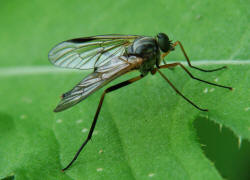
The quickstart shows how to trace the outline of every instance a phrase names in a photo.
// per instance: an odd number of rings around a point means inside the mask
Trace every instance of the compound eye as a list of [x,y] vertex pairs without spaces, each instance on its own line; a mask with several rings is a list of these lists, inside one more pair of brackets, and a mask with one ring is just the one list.
[[171,44],[171,43],[168,37],[165,33],[158,33],[157,36],[158,40],[158,44],[161,50],[161,51],[166,52],[169,50],[170,50]]

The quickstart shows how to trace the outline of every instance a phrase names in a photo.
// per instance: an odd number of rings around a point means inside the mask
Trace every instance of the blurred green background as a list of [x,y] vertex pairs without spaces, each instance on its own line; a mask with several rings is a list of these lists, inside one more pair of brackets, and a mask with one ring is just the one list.
[[[48,0],[40,1],[1,1],[1,27],[0,36],[2,46],[0,50],[1,58],[1,66],[34,65],[49,65],[47,58],[47,52],[57,43],[63,40],[78,37],[102,34],[113,33],[149,35],[154,35],[159,32],[165,32],[174,40],[179,40],[183,42],[187,52],[191,55],[192,60],[209,59],[245,59],[249,58],[249,49],[247,49],[249,42],[249,13],[248,9],[249,1],[245,0],[209,1],[194,1],[190,0],[184,1],[136,1],[123,0],[117,1],[112,0],[96,1],[52,1]],[[174,59],[183,59],[182,54],[175,54]]]
[[[249,60],[250,34],[249,12],[250,2],[246,0],[206,0],[202,1],[188,0],[182,1],[168,0],[143,1],[121,0],[117,1],[113,0],[96,1],[92,0],[74,0],[70,1],[64,0],[57,1],[45,0],[41,1],[35,0],[17,1],[1,0],[0,5],[0,72],[1,85],[0,90],[1,103],[0,110],[0,135],[0,178],[13,175],[18,179],[72,179],[83,178],[85,173],[78,170],[64,176],[60,171],[56,172],[52,169],[61,169],[61,157],[66,165],[65,157],[70,160],[73,151],[67,150],[66,156],[60,154],[59,149],[67,145],[59,144],[65,140],[78,147],[80,136],[70,140],[66,137],[75,131],[69,129],[69,134],[54,135],[52,131],[61,129],[55,126],[56,120],[64,115],[54,115],[52,111],[56,104],[61,93],[69,89],[83,77],[80,73],[35,75],[28,76],[24,75],[11,75],[12,71],[21,67],[41,67],[53,66],[49,63],[47,55],[50,49],[56,44],[64,40],[79,37],[114,33],[125,34],[134,34],[155,36],[159,32],[165,32],[173,40],[181,40],[192,61],[201,60]],[[206,120],[200,117],[194,121],[199,143],[208,145],[202,148],[207,157],[212,161],[222,177],[229,179],[249,179],[249,161],[250,153],[249,142],[244,140],[242,145],[242,149],[238,150],[233,133],[224,136],[223,132],[219,133],[218,124],[215,128]],[[77,107],[65,116],[74,119],[82,117],[81,107]],[[105,179],[109,174],[116,173],[111,171],[105,175],[91,175],[91,170],[85,179]],[[183,55],[179,52],[168,55],[168,60],[183,60]],[[221,158],[220,152],[226,152],[225,158]],[[31,166],[29,161],[34,161],[37,166]],[[91,107],[96,108],[97,101],[92,103]],[[100,97],[96,95],[90,100],[95,100]],[[131,178],[122,175],[121,179],[129,179]],[[87,119],[91,119],[94,109]],[[230,163],[224,159],[234,159]],[[104,139],[104,144],[111,143]],[[47,152],[49,159],[44,159]],[[58,142],[58,137],[64,138]],[[83,163],[88,163],[89,161],[85,159]],[[92,149],[100,148],[96,145]],[[232,153],[227,149],[234,149]],[[109,128],[108,124],[102,125]],[[22,115],[27,113],[27,117]],[[230,145],[230,141],[235,142]],[[52,156],[55,160],[51,161]],[[74,115],[77,111],[78,115]]]

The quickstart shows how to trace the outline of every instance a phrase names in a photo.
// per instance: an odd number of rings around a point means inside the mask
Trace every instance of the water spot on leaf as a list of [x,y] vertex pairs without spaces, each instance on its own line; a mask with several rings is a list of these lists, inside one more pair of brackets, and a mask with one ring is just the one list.
[[26,119],[27,117],[27,115],[23,114],[19,117],[22,119]]
[[208,88],[206,88],[202,91],[205,93],[209,92],[208,91]]
[[99,151],[99,154],[102,154],[103,152],[103,150],[101,148]]
[[156,174],[152,173],[149,173],[148,176],[150,177],[152,177]]
[[80,131],[83,133],[84,133],[88,131],[88,130],[89,129],[85,128]]
[[98,173],[99,172],[103,171],[103,168],[98,168],[96,169]]
[[57,121],[56,119],[56,123],[62,123],[62,119],[58,119]]
[[215,82],[219,82],[217,81],[220,79],[216,78],[214,80]]
[[75,122],[78,124],[79,124],[83,122],[84,121],[80,119]]
[[250,107],[246,107],[245,110],[245,111],[249,111],[250,109]]
[[242,142],[242,137],[240,135],[238,138],[238,147],[240,150]]
[[222,129],[223,125],[221,124],[219,124],[219,129],[221,133],[222,131]]

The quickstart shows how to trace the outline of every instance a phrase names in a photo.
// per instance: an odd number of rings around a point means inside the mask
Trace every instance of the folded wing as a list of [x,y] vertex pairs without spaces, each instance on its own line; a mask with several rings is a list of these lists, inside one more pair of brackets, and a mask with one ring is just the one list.
[[92,73],[90,74],[86,77],[71,90],[63,94],[60,102],[54,111],[59,112],[71,107],[76,104],[88,97],[91,94],[102,87],[118,77],[134,69],[139,66],[142,62],[142,59],[134,56],[128,57],[122,56],[118,56],[120,57],[115,57],[113,58],[102,66],[98,68]]

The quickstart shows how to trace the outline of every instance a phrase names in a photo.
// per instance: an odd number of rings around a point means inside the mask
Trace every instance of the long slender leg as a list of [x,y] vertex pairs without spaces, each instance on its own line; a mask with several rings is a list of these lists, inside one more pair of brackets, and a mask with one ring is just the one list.
[[[187,62],[190,67],[204,72],[212,72],[224,69],[225,68],[227,67],[225,66],[219,68],[208,70],[207,70],[193,66],[192,64],[191,66],[191,63],[182,45],[180,41],[176,41],[172,46],[173,46],[173,48],[178,45],[179,45],[184,55]],[[163,54],[162,53],[162,58],[163,58],[171,51],[169,51],[167,52]]]
[[188,74],[191,78],[205,83],[216,86],[229,89],[230,90],[232,90],[232,87],[225,86],[214,83],[207,81],[194,77],[191,73],[191,72],[188,71],[185,67],[186,66],[184,66],[180,63],[170,63],[172,64],[163,65],[159,67],[160,69],[174,67],[179,65],[180,66],[184,69],[187,74],[188,72]]
[[105,90],[102,95],[100,99],[98,107],[94,117],[94,119],[91,126],[90,130],[87,137],[79,149],[70,163],[63,169],[61,170],[63,171],[67,170],[73,163],[75,161],[82,150],[91,138],[97,121],[103,102],[104,99],[106,94],[113,91],[128,85],[141,79],[143,76],[141,75],[125,81],[110,87]]
[[158,71],[159,73],[169,84],[176,92],[178,94],[181,96],[187,101],[191,104],[196,108],[202,111],[207,111],[209,110],[205,109],[199,107],[194,103],[183,95],[169,80],[159,69],[156,69],[157,73]]

